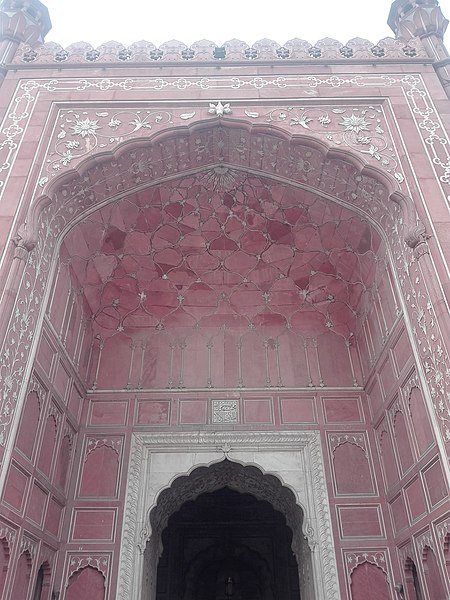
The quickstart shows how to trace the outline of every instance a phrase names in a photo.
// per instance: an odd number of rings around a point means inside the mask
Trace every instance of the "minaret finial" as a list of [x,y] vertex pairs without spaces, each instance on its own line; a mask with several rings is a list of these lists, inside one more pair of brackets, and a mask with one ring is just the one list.
[[438,0],[395,0],[392,4],[388,20],[388,24],[398,38],[410,39],[414,37],[422,37],[431,35],[435,35],[442,40],[449,22],[442,13]]
[[38,0],[0,0],[0,41],[8,40],[17,44],[21,43],[25,43],[31,46],[42,44],[46,35],[51,30],[51,22],[48,9],[43,3]]

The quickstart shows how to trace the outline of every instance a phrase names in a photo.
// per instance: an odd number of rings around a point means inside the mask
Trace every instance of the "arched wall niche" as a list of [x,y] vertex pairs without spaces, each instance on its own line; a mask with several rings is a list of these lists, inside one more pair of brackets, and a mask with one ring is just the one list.
[[155,593],[157,561],[162,551],[161,536],[170,516],[186,502],[194,499],[202,493],[216,490],[226,486],[268,502],[285,516],[287,524],[293,532],[292,548],[299,565],[299,578],[305,594],[315,600],[338,600],[339,592],[323,463],[318,432],[286,432],[282,434],[269,432],[229,433],[208,433],[134,434],[130,462],[130,472],[120,561],[118,599],[137,600],[149,597],[153,599]]

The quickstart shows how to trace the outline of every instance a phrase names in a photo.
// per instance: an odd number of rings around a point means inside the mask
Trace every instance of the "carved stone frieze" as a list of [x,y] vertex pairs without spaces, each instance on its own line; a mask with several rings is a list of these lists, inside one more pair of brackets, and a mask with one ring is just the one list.
[[79,42],[64,48],[53,41],[33,49],[23,43],[12,64],[34,63],[41,64],[70,64],[97,65],[101,63],[158,63],[166,64],[171,62],[184,63],[218,61],[228,63],[239,61],[250,61],[254,62],[273,61],[305,60],[309,62],[313,59],[319,62],[326,60],[354,61],[361,60],[382,61],[387,59],[410,60],[428,57],[419,38],[408,41],[404,39],[385,38],[374,44],[368,40],[357,38],[350,40],[345,44],[330,38],[324,38],[313,45],[303,40],[295,39],[288,41],[283,46],[272,40],[259,40],[251,46],[241,40],[232,40],[224,43],[220,48],[222,52],[217,51],[217,45],[213,42],[204,41],[196,42],[189,46],[181,42],[167,42],[158,47],[147,41],[135,43],[128,47],[116,42],[105,43],[96,48],[87,43]]
[[101,149],[110,149],[132,137],[146,137],[151,132],[161,131],[168,126],[205,118],[209,115],[225,117],[232,112],[233,118],[248,120],[256,124],[275,124],[293,134],[302,133],[320,138],[333,147],[352,149],[394,176],[399,185],[404,182],[404,174],[390,138],[382,105],[353,105],[338,107],[334,105],[310,106],[268,106],[264,108],[219,102],[195,106],[190,109],[157,110],[115,109],[98,110],[72,109],[61,111],[58,117],[59,126],[50,144],[51,149],[40,179],[52,178],[62,171],[76,167],[79,161]]
[[400,562],[403,568],[404,568],[408,560],[408,559],[413,560],[415,560],[415,553],[413,544],[411,541],[406,544],[405,544],[398,549],[398,554]]
[[398,396],[397,397],[391,406],[388,411],[388,413],[390,416],[393,423],[395,424],[396,417],[397,413],[402,413],[403,415],[404,409],[401,400]]
[[16,530],[6,524],[0,523],[0,539],[6,539],[8,543],[10,554],[11,552],[12,548],[15,543],[17,534]]
[[411,396],[412,390],[415,388],[421,389],[418,375],[416,371],[413,372],[406,382],[402,389],[405,400],[409,403]]
[[37,550],[38,546],[38,542],[37,541],[32,539],[25,536],[23,536],[20,543],[20,555],[24,552],[28,552],[30,555],[33,561],[36,555]]
[[66,586],[67,586],[70,578],[74,573],[88,566],[94,568],[103,574],[106,581],[108,577],[109,567],[111,558],[109,554],[83,553],[78,553],[76,554],[71,554],[67,570],[66,579]]
[[363,550],[359,550],[356,552],[345,552],[345,562],[347,571],[349,575],[361,564],[368,562],[373,564],[380,568],[386,575],[389,575],[386,551]]
[[28,383],[27,394],[31,394],[30,393],[35,391],[38,396],[41,403],[45,401],[48,391],[40,381],[40,380],[35,373],[32,373]]
[[51,567],[53,566],[54,560],[57,552],[58,551],[45,545],[42,545],[40,551],[39,558],[40,564],[44,563],[45,562]]
[[333,454],[337,447],[346,443],[353,444],[359,446],[366,454],[367,450],[367,441],[364,433],[347,433],[343,434],[329,434],[329,443]]
[[[0,172],[11,168],[17,144],[24,130],[23,126],[31,111],[31,107],[39,95],[39,90],[53,92],[75,90],[79,92],[95,89],[102,91],[116,88],[127,90],[148,90],[156,93],[173,88],[182,92],[186,89],[199,87],[203,90],[251,88],[258,89],[291,89],[301,96],[316,95],[318,88],[329,86],[335,89],[349,86],[362,89],[370,87],[402,87],[408,92],[406,97],[413,111],[413,116],[420,122],[420,131],[426,139],[426,150],[431,151],[434,168],[443,171],[441,182],[449,186],[449,177],[450,169],[440,123],[429,118],[433,111],[422,86],[420,77],[407,75],[401,79],[389,76],[367,75],[356,78],[305,76],[268,79],[263,77],[221,78],[182,78],[146,80],[84,79],[59,81],[55,80],[33,80],[22,83],[19,88],[16,100],[2,129],[5,139],[4,147],[8,150]],[[391,149],[379,135],[358,135],[357,148],[381,165],[386,161],[391,164],[393,159],[389,154]],[[149,129],[153,118],[163,124],[169,113],[164,111],[149,111],[147,120],[138,119],[133,128],[142,133]],[[61,148],[61,155],[58,159],[59,166],[67,166],[74,159],[78,139],[74,139],[71,148]],[[119,143],[122,136],[113,129],[120,124],[113,125],[119,118],[108,121],[114,126],[110,133],[111,142]],[[194,117],[192,109],[183,111],[180,117],[188,119]],[[404,180],[404,174],[394,169],[396,179],[401,184]],[[48,175],[43,174],[40,178],[41,187],[48,181]],[[321,126],[326,126],[327,114],[317,116],[322,118]],[[299,116],[293,122],[300,124],[305,121]],[[386,127],[379,123],[378,128],[386,132]],[[254,113],[259,111],[249,108],[247,112]],[[80,126],[85,131],[88,123]],[[101,114],[109,111],[96,111]],[[90,143],[96,140],[88,139]],[[130,135],[131,128],[126,134]]]
[[449,543],[450,539],[450,518],[448,518],[443,522],[436,526],[436,531],[438,539],[442,547],[446,550],[445,545]]
[[89,437],[86,448],[86,456],[98,448],[102,446],[106,446],[113,449],[118,455],[120,455],[123,443],[123,438],[110,437],[106,437],[98,438]]
[[418,554],[421,558],[425,558],[425,553],[426,547],[431,548],[435,553],[436,550],[433,536],[431,530],[427,530],[415,538],[415,543],[417,550]]

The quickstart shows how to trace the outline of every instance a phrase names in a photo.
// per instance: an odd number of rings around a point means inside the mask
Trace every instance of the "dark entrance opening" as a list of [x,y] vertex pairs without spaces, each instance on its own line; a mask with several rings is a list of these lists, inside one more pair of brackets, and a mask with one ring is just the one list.
[[210,493],[204,493],[192,501],[188,501],[171,517],[162,535],[163,552],[158,563],[156,600],[300,600],[298,565],[291,548],[292,534],[283,515],[268,502],[260,500],[249,494],[238,492],[226,487]]

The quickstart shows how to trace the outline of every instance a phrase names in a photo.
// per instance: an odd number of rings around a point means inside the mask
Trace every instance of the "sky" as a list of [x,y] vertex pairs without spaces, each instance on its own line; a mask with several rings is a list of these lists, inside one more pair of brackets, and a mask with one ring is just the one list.
[[[281,2],[238,0],[189,0],[173,0],[169,2],[149,0],[71,0],[42,0],[49,7],[53,28],[45,40],[59,42],[64,48],[73,42],[86,41],[95,47],[104,42],[114,40],[127,46],[136,41],[145,40],[159,45],[166,41],[176,39],[189,45],[195,41],[207,39],[219,45],[228,40],[237,38],[251,44],[262,38],[269,38],[281,44],[295,37],[314,43],[324,37],[332,37],[344,43],[355,37],[362,37],[374,42],[393,34],[386,23],[392,0],[285,0]],[[441,0],[442,11],[450,20],[450,0]]]

